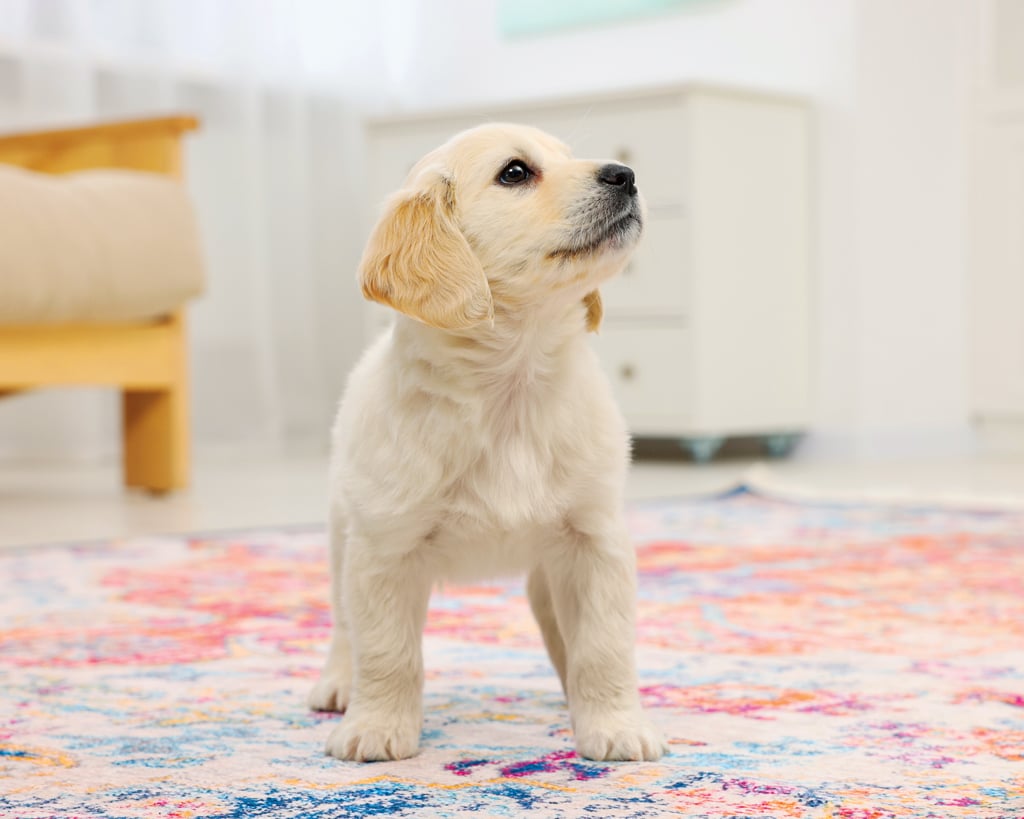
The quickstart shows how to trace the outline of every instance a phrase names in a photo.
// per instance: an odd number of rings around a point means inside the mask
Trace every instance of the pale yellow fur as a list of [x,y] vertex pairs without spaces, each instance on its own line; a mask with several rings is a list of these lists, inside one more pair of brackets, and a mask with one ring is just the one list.
[[[570,235],[581,199],[596,196],[598,162],[573,159],[565,146],[542,132],[520,126],[490,125],[459,135],[420,162],[387,207],[368,244],[359,273],[364,294],[400,310],[395,326],[369,349],[352,374],[335,423],[331,477],[332,601],[335,625],[326,667],[309,700],[314,709],[348,710],[327,741],[328,753],[347,760],[399,759],[417,753],[422,725],[423,666],[420,640],[432,584],[526,571],[530,602],[567,697],[578,753],[593,759],[657,759],[667,746],[640,706],[633,652],[635,596],[634,552],[623,523],[622,492],[628,459],[628,435],[585,331],[598,328],[602,313],[597,287],[626,265],[633,242],[584,254],[558,254]],[[494,180],[503,163],[514,157],[526,158],[541,172],[531,188],[508,190]]]

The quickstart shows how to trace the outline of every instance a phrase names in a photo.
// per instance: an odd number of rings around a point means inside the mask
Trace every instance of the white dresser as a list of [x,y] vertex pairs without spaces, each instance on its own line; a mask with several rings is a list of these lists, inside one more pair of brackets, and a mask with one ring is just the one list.
[[[615,159],[632,167],[650,211],[645,235],[627,272],[602,288],[605,321],[594,343],[605,365],[634,436],[678,438],[699,461],[709,459],[728,436],[759,436],[772,454],[783,454],[809,422],[811,195],[811,111],[801,101],[736,90],[690,85],[667,88],[371,121],[367,130],[371,211],[367,212],[367,230],[381,201],[399,186],[416,159],[460,130],[490,120],[521,122],[545,129],[567,142],[579,157]],[[390,310],[368,305],[368,331],[375,335],[390,319]]]

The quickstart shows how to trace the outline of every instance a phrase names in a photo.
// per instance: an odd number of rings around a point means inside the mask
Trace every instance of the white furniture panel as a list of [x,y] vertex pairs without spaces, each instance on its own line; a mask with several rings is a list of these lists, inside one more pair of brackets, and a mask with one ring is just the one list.
[[618,98],[610,104],[598,102],[582,105],[567,104],[555,114],[543,111],[516,111],[516,121],[526,121],[553,133],[569,144],[577,156],[599,159],[603,158],[616,160],[632,167],[639,181],[643,180],[644,196],[650,206],[658,208],[680,202],[685,189],[685,164],[681,161],[685,135],[683,98],[678,95],[632,98]]
[[[645,235],[628,271],[602,289],[606,319],[594,343],[606,366],[623,410],[635,436],[679,437],[698,457],[709,457],[725,437],[758,435],[781,450],[809,424],[810,381],[811,114],[802,101],[703,86],[680,87],[519,105],[504,108],[377,120],[368,125],[371,189],[375,203],[398,188],[413,162],[460,130],[485,121],[523,122],[545,129],[567,142],[578,156],[614,159],[631,166],[650,209]],[[374,335],[387,321],[387,312],[371,307],[367,326]]]
[[647,434],[673,437],[679,434],[680,427],[688,424],[692,408],[691,379],[686,369],[688,358],[678,354],[690,346],[685,328],[680,324],[653,325],[648,322],[608,322],[594,338],[594,345],[604,364],[620,407],[635,429],[643,429]]
[[772,101],[701,94],[691,99],[690,117],[692,182],[690,200],[693,279],[694,395],[693,431],[698,434],[726,435],[803,429],[809,422],[809,274],[810,216],[809,121],[805,109]]
[[[690,282],[688,274],[689,261],[686,237],[687,225],[685,219],[681,218],[649,218],[645,226],[643,238],[632,259],[622,275],[607,283],[601,290],[607,318],[626,317],[685,316],[690,306]],[[663,261],[667,259],[678,259],[669,272]]]

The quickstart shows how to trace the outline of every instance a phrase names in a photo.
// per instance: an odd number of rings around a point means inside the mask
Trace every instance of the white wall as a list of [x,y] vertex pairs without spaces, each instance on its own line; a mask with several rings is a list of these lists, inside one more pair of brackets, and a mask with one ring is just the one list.
[[967,5],[959,0],[860,0],[856,114],[859,182],[856,189],[858,270],[860,282],[860,414],[867,454],[896,454],[927,450],[946,453],[969,450],[966,308],[967,258],[968,77],[966,59]]
[[496,0],[422,0],[413,24],[417,36],[393,91],[392,100],[405,106],[421,107],[549,96],[579,90],[602,90],[662,83],[669,79],[704,78],[766,88],[780,88],[816,92],[832,84],[852,42],[851,0],[706,0],[683,12],[619,25],[573,30],[550,35],[504,41],[498,32]]
[[815,102],[819,115],[817,292],[816,433],[802,449],[803,455],[886,456],[949,454],[970,448],[965,355],[965,92],[960,31],[970,0],[724,0],[633,24],[587,29],[514,41],[499,38],[495,1],[432,0],[419,8],[413,50],[382,108],[401,110],[474,105],[693,79],[701,79],[804,94]]

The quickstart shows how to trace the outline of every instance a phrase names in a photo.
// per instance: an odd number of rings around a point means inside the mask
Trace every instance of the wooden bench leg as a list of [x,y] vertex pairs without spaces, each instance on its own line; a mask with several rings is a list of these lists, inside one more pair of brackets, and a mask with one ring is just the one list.
[[189,476],[189,419],[185,384],[161,390],[123,390],[123,461],[125,485],[160,493],[186,487]]

